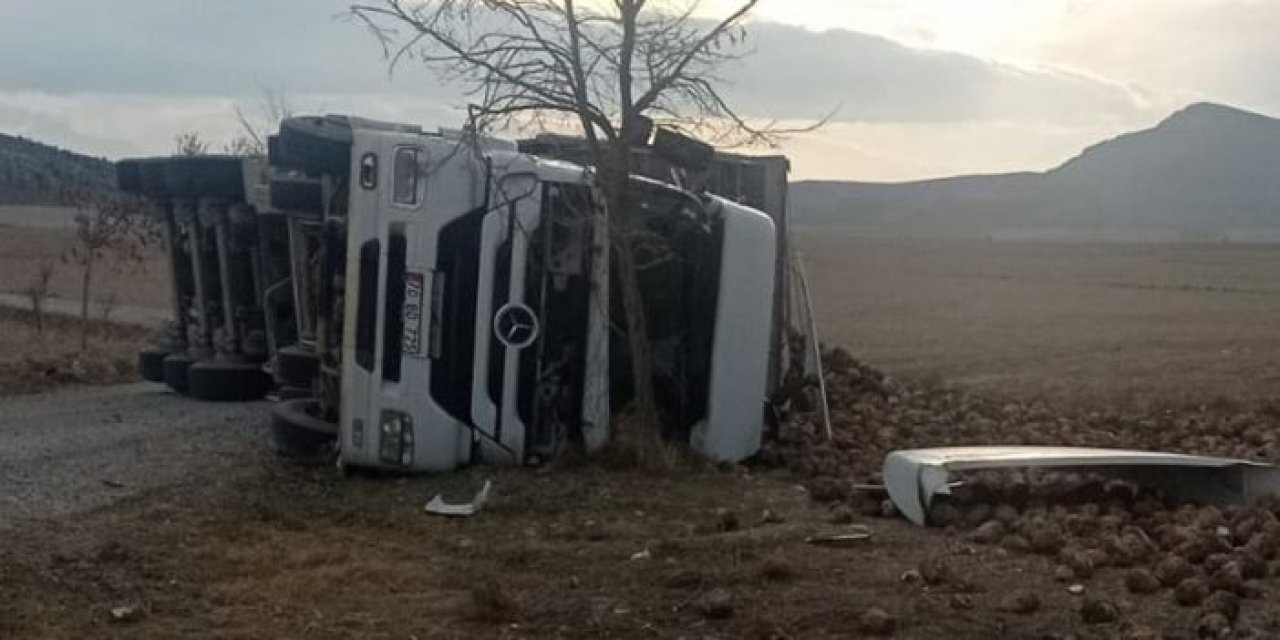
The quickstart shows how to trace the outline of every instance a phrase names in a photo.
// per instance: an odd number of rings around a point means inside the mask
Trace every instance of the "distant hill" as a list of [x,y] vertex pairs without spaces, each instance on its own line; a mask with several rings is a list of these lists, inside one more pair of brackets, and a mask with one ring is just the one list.
[[971,176],[897,184],[810,181],[793,184],[792,201],[797,225],[884,226],[926,229],[941,232],[988,233],[1021,229],[1111,230],[1120,229],[1161,229],[1196,238],[1219,237],[1234,229],[1280,229],[1280,120],[1221,105],[1202,103],[1189,106],[1150,129],[1123,135],[1085,149],[1079,156],[1048,172]]
[[109,160],[89,157],[23,138],[0,134],[0,204],[55,204],[59,194],[70,185],[93,185],[114,188],[114,166]]

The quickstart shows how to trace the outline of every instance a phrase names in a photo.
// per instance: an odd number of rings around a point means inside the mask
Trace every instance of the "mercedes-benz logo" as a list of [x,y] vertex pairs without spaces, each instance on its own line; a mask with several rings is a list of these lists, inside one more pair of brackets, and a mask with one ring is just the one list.
[[529,346],[537,339],[539,332],[539,324],[537,316],[533,310],[521,303],[508,303],[499,309],[495,314],[493,322],[493,330],[498,340],[508,347],[517,349],[521,349]]

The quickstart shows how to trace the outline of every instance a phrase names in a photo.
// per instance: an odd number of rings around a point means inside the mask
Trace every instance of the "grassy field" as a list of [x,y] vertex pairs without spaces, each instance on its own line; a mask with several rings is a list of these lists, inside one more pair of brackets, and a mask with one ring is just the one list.
[[[80,275],[74,265],[62,263],[62,257],[75,241],[70,219],[73,212],[66,209],[42,207],[0,207],[0,293],[21,293],[30,285],[42,262],[51,262],[56,266],[50,285],[50,294],[54,297],[78,300],[80,295]],[[157,250],[149,252],[144,262],[136,264],[115,264],[108,261],[97,271],[97,284],[93,288],[94,303],[114,295],[116,304],[160,308],[169,306],[170,287],[161,253]]]
[[1021,397],[1041,395],[1058,402],[1139,406],[1268,400],[1280,396],[1280,334],[1274,327],[1280,316],[1280,245],[1173,245],[1009,243],[974,241],[879,240],[812,235],[799,238],[815,297],[823,337],[891,374]]
[[[45,330],[38,333],[29,308],[18,309],[0,307],[0,395],[38,392],[68,384],[107,384],[135,380],[136,353],[146,345],[147,330],[103,322],[104,307],[129,307],[164,308],[169,302],[169,285],[159,251],[150,251],[143,263],[123,264],[106,259],[97,267],[90,302],[91,325],[88,351],[79,352],[79,321],[47,313]],[[61,260],[75,240],[71,222],[74,211],[66,208],[0,206],[0,294],[24,294],[44,262],[55,266],[47,294],[50,298],[76,302],[80,299],[81,276],[76,265]]]

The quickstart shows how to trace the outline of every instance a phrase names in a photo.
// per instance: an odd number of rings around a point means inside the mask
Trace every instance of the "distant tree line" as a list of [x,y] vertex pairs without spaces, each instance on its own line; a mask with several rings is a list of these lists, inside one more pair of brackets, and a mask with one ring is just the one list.
[[57,204],[69,187],[85,187],[93,189],[115,190],[115,175],[113,163],[105,159],[89,157],[23,138],[0,134],[0,204]]

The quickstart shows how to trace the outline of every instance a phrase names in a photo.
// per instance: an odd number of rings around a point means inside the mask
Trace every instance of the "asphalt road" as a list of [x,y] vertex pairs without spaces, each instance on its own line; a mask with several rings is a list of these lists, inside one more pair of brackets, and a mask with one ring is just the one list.
[[269,450],[268,403],[206,403],[171,393],[160,385],[141,383],[109,387],[80,387],[31,396],[0,397],[0,530],[27,521],[63,516],[101,507],[154,489],[195,482],[214,474],[248,473]]

